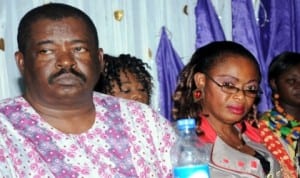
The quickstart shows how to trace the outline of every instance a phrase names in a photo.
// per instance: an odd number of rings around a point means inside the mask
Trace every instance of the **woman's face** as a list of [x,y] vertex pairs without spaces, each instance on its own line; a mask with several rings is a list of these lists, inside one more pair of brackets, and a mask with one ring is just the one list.
[[127,99],[134,100],[147,104],[149,104],[149,99],[147,92],[141,83],[138,81],[136,76],[129,72],[124,72],[122,71],[121,70],[120,75],[121,86],[119,87],[116,81],[113,81],[113,86],[111,94],[114,96],[115,96]]
[[[252,96],[248,93],[242,90],[249,90],[254,92],[259,89],[259,77],[258,72],[256,68],[253,63],[248,59],[244,57],[237,55],[228,55],[223,58],[220,63],[215,65],[205,76],[204,89],[203,110],[203,114],[208,114],[210,119],[216,120],[223,123],[229,124],[233,124],[241,120],[248,112],[251,108],[255,100],[256,95]],[[223,90],[220,86],[226,86],[230,88],[235,87],[239,89],[236,93],[229,93]]]
[[280,101],[281,105],[284,105],[284,108],[287,104],[290,107],[295,107],[299,108],[300,106],[300,64],[294,66],[282,74],[280,76],[275,82],[276,88],[276,90],[280,97]]

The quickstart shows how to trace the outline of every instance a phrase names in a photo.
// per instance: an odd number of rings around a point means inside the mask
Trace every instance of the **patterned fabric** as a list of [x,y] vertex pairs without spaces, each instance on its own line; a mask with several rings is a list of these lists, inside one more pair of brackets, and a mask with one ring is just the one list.
[[[297,141],[299,139],[300,135],[300,123],[298,120],[294,119],[292,120],[287,118],[275,110],[274,109],[270,111],[263,114],[262,119],[266,121],[266,123],[270,129],[274,132],[278,132],[277,133],[286,143],[290,148],[291,146],[291,150],[295,150]],[[294,155],[294,154],[295,153],[291,154]]]
[[292,177],[292,178],[296,177],[296,167],[294,163],[296,143],[296,141],[299,137],[299,132],[300,126],[298,121],[294,120],[290,120],[286,118],[275,110],[273,109],[263,114],[260,120],[259,127],[260,131],[260,135],[264,138],[263,141],[266,146],[269,150],[276,158],[280,163],[287,178]]
[[175,140],[175,135],[168,121],[155,112],[147,106],[137,102],[120,99],[98,93],[94,93],[94,103],[96,107],[96,119],[94,124],[87,132],[80,134],[65,134],[52,127],[42,119],[24,98],[20,97],[3,101],[0,105],[0,177],[56,177],[60,178],[91,177],[114,177],[119,178],[126,177],[171,177],[171,165],[169,155],[169,150]]

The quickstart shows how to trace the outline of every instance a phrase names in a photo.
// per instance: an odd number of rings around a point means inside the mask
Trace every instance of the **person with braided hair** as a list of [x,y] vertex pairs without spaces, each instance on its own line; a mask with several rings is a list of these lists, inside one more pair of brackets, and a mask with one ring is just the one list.
[[234,178],[263,178],[267,177],[278,178],[282,178],[281,173],[281,168],[278,162],[262,143],[258,130],[250,125],[247,121],[253,107],[261,92],[259,86],[261,76],[258,64],[255,57],[244,47],[238,43],[227,41],[219,41],[210,43],[196,50],[191,59],[183,69],[179,76],[179,80],[173,96],[174,105],[173,108],[173,119],[177,120],[181,118],[195,118],[197,121],[197,132],[200,140],[205,143],[212,145],[209,164],[211,177]]
[[297,142],[300,138],[300,53],[290,52],[286,51],[274,57],[274,58],[269,66],[268,77],[269,83],[272,90],[272,96],[274,107],[262,115],[259,121],[259,127],[260,133],[266,146],[274,155],[279,161],[283,168],[286,177],[297,177],[296,175],[297,161],[299,165],[299,162],[296,158],[296,153],[295,153]]
[[118,97],[127,99],[134,100],[150,105],[151,99],[152,90],[153,86],[152,77],[148,71],[146,70],[151,68],[140,59],[135,57],[128,54],[122,54],[117,57],[112,56],[107,54],[104,55],[105,64],[103,72],[98,82],[95,87],[95,91],[111,95]]

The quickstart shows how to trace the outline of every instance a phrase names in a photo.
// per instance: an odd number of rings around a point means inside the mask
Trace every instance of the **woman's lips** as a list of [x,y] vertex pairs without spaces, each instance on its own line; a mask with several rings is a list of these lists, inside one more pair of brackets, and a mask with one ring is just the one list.
[[229,106],[228,108],[230,111],[231,112],[235,114],[240,115],[244,114],[245,108],[244,107],[236,106]]

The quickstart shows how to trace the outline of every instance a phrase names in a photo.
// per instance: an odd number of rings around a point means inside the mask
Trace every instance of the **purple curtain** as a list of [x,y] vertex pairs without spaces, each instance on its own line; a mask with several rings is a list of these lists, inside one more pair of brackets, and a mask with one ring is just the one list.
[[210,0],[198,0],[197,5],[195,9],[196,23],[196,48],[203,47],[201,46],[205,45],[210,42],[215,41],[221,41],[225,40],[225,36],[220,23],[218,17]]
[[184,65],[180,58],[174,49],[171,42],[168,37],[166,31],[165,27],[162,27],[162,31],[160,40],[156,55],[156,63],[158,74],[159,89],[160,93],[159,94],[160,96],[159,101],[160,113],[169,120],[172,120],[172,114],[171,112],[173,104],[172,103],[172,96],[176,86],[177,82],[177,77]]
[[292,1],[294,5],[293,7],[294,9],[294,18],[295,18],[294,22],[295,28],[294,26],[295,32],[295,41],[294,39],[296,47],[295,48],[295,52],[300,52],[300,1]]
[[260,65],[260,69],[262,73],[262,77],[261,86],[260,86],[263,92],[258,108],[259,111],[266,111],[270,107],[271,103],[268,99],[269,92],[268,88],[267,75],[267,69],[263,55],[259,27],[255,17],[252,1],[246,0],[232,0],[232,40],[241,44],[249,50],[255,56],[257,60]]
[[[284,51],[293,51],[295,52],[300,50],[300,46],[299,42],[300,38],[300,1],[296,0],[275,0],[277,1],[261,0],[262,5],[260,9],[260,20],[264,25],[260,28],[262,36],[263,34],[262,42],[265,47],[264,49],[266,62],[267,67],[271,62],[273,58],[280,53]],[[264,23],[264,19],[266,19],[268,23]]]
[[[260,23],[260,32],[262,36],[262,41],[265,63],[266,67],[268,67],[274,57],[284,51],[300,52],[300,1],[296,0],[275,0],[277,1],[261,0],[261,6],[259,15]],[[267,96],[270,101],[271,95],[271,90],[268,86],[267,90],[268,90]]]

